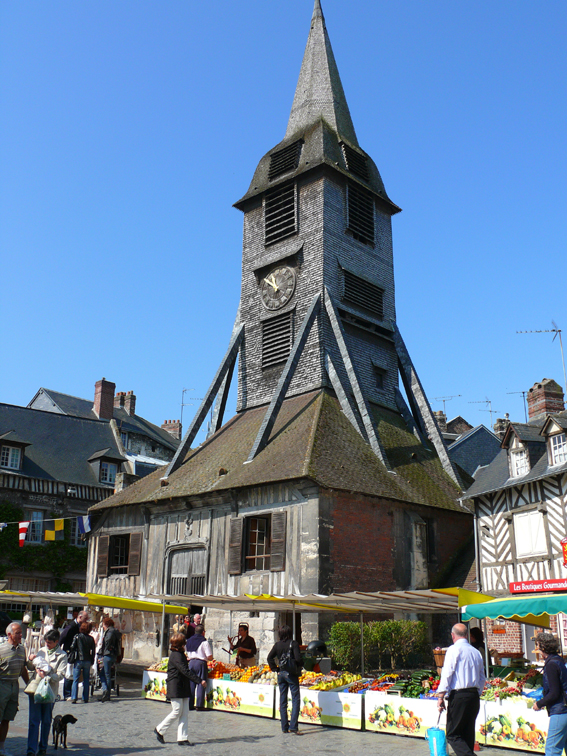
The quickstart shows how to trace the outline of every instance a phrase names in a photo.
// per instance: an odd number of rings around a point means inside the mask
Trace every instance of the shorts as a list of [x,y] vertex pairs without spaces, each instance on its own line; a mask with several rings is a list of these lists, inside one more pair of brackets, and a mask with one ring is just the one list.
[[12,682],[0,681],[0,721],[13,721],[15,718],[18,710],[19,683],[17,680]]

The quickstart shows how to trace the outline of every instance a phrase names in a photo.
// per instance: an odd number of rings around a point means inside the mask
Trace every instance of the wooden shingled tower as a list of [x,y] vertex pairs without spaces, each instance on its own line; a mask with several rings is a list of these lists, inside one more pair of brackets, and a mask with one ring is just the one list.
[[[241,302],[228,351],[176,455],[163,477],[164,485],[182,463],[216,398],[210,438],[221,428],[230,383],[238,356],[238,412],[265,405],[265,415],[245,461],[251,464],[266,447],[283,402],[291,397],[323,389],[337,398],[344,414],[387,470],[394,471],[375,421],[373,408],[380,407],[401,415],[416,437],[427,446],[432,444],[446,473],[458,484],[459,480],[449,458],[440,431],[396,323],[391,216],[401,210],[389,199],[375,162],[359,145],[333,53],[320,3],[316,0],[306,49],[284,139],[260,160],[247,193],[234,205],[244,213]],[[409,406],[398,389],[401,375]]]
[[[229,344],[215,376],[171,463],[130,485],[90,510],[96,521],[90,541],[88,589],[104,594],[126,590],[112,570],[130,570],[132,595],[214,594],[218,595],[320,593],[338,591],[424,588],[445,571],[472,536],[472,514],[459,503],[460,485],[424,391],[396,323],[391,217],[400,210],[389,198],[374,160],[359,145],[330,43],[320,2],[316,0],[308,40],[284,139],[260,159],[247,192],[235,204],[244,217],[241,298]],[[227,632],[225,613],[207,609],[207,630],[220,654]],[[133,576],[123,546],[138,531],[145,533],[141,555]],[[251,632],[269,650],[274,637],[264,618],[250,618]],[[225,423],[224,416],[230,382],[238,377],[237,413]],[[318,637],[324,629],[316,618],[302,618],[303,638]],[[212,408],[214,414],[208,438],[196,448],[193,441]]]

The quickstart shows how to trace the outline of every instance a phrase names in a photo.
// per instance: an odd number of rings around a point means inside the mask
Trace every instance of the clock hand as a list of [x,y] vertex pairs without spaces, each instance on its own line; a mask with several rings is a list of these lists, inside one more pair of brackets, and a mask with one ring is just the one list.
[[274,274],[272,274],[271,277],[272,281],[272,285],[276,292],[279,291],[279,288],[276,283],[274,276]]
[[277,285],[276,285],[269,280],[269,278],[265,278],[264,281],[271,286],[276,292],[277,290]]

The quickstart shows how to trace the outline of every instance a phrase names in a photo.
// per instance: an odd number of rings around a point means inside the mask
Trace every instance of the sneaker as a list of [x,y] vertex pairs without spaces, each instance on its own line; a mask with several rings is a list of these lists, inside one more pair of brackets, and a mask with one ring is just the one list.
[[157,727],[156,729],[155,727],[154,732],[159,743],[164,744],[165,744],[165,741],[163,735],[157,731]]
[[71,700],[71,704],[77,704],[77,700],[75,699],[73,700]]
[[297,730],[293,731],[294,730],[290,730],[289,733],[290,734],[294,735],[299,736],[303,735],[303,733]]
[[192,743],[187,740],[183,740],[185,741],[177,741],[177,745],[182,746],[192,746]]

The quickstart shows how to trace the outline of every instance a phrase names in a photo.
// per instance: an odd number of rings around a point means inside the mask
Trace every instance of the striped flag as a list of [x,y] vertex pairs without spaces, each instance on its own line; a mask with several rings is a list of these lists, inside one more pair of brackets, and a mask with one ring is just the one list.
[[64,540],[64,519],[57,519],[53,520],[45,520],[45,541],[60,541]]
[[77,518],[78,526],[78,530],[80,534],[85,534],[91,531],[90,516],[80,516]]
[[19,546],[23,548],[28,528],[30,524],[30,521],[19,522]]

